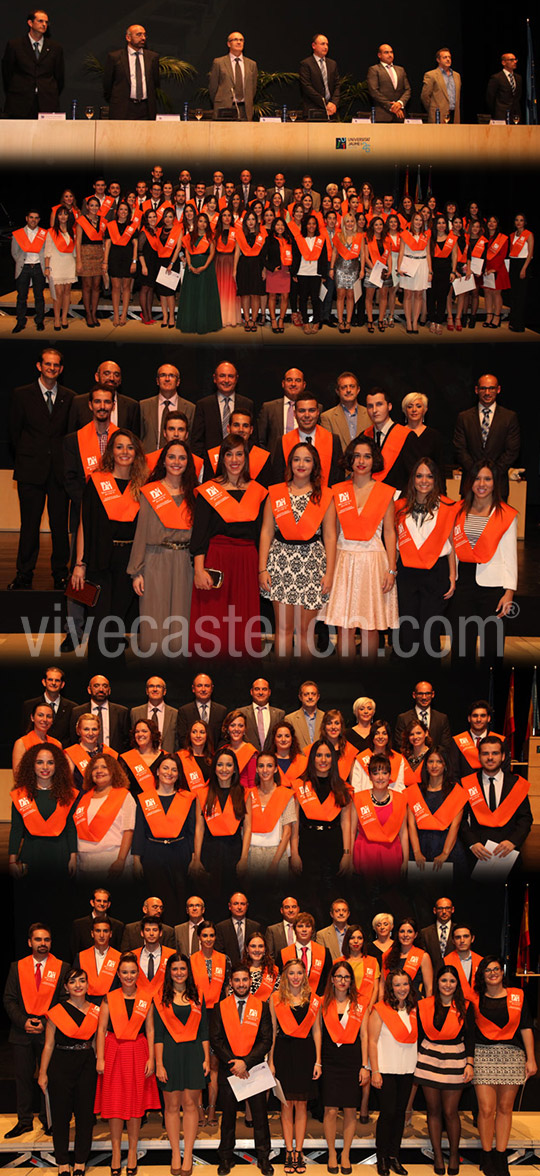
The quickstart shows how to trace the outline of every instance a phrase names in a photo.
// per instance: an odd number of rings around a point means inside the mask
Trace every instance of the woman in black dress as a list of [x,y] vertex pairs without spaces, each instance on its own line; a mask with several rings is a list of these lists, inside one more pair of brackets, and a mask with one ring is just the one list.
[[187,786],[176,756],[169,754],[163,756],[153,771],[154,786],[145,788],[137,796],[137,811],[131,852],[133,857],[135,877],[143,877],[148,891],[159,893],[163,903],[163,920],[169,923],[175,912],[184,907],[186,897],[185,886],[195,847],[199,852],[203,834],[203,822],[199,803]]
[[349,790],[340,776],[336,753],[329,743],[319,739],[314,742],[310,751],[306,770],[293,784],[297,802],[297,819],[291,847],[291,867],[294,873],[304,875],[304,885],[309,888],[310,895],[319,894],[323,887],[335,887],[337,876],[348,872],[351,866],[350,841],[350,825],[351,803]]
[[365,696],[361,696],[353,702],[352,707],[356,722],[353,727],[347,728],[345,733],[347,740],[355,746],[359,752],[364,751],[367,747],[376,708],[376,704],[374,700]]
[[160,238],[157,229],[157,213],[149,208],[143,215],[138,236],[138,256],[140,269],[141,281],[139,292],[139,301],[141,309],[141,320],[144,325],[149,325],[153,324],[152,310],[155,285],[158,271],[161,264],[159,254]]
[[[159,265],[178,274],[181,262],[176,258],[174,265],[171,260],[176,251],[176,247],[182,236],[182,222],[177,220],[174,208],[166,208],[157,228],[160,243],[158,251]],[[161,327],[171,329],[175,328],[175,291],[169,287],[157,282],[155,286],[155,292],[160,300],[162,315]]]
[[437,1176],[443,1176],[445,1170],[441,1142],[443,1118],[450,1147],[448,1176],[459,1176],[459,1147],[461,1127],[458,1109],[463,1087],[472,1080],[474,1071],[474,1023],[471,1007],[466,1005],[457,971],[452,965],[442,964],[437,973],[433,996],[420,1000],[417,1009],[418,1037],[418,1058],[414,1077],[416,1084],[423,1087],[427,1110],[427,1124],[434,1155],[434,1171]]
[[245,871],[251,833],[251,801],[240,782],[237,758],[231,750],[222,750],[215,754],[210,771],[208,788],[199,795],[205,826],[202,849],[195,847],[193,866],[194,872],[201,869],[201,863],[207,873],[211,875],[214,887],[221,893],[234,890],[238,875]]
[[[199,998],[187,957],[175,952],[167,961],[162,993],[155,1001],[156,1015],[154,1019],[155,1041],[156,1075],[164,1099],[166,1131],[171,1145],[171,1176],[190,1176],[193,1164],[192,1152],[197,1133],[201,1093],[210,1073],[210,1052],[208,1022],[204,1001]],[[182,1109],[184,1144],[182,1162],[180,1154],[180,1109]]]
[[415,434],[417,444],[416,448],[418,457],[430,457],[443,473],[444,466],[444,444],[442,434],[437,430],[425,424],[425,418],[429,409],[428,397],[424,393],[410,392],[405,395],[401,403],[404,416],[404,422]]
[[252,332],[256,331],[256,321],[260,309],[261,297],[265,292],[265,286],[262,276],[263,263],[262,252],[267,234],[262,231],[254,211],[250,209],[246,214],[241,225],[238,221],[235,226],[236,232],[236,246],[233,273],[241,303],[244,321],[244,330]]
[[[109,276],[111,283],[111,297],[113,308],[113,326],[126,325],[129,306],[132,280],[136,270],[138,241],[137,223],[132,220],[131,210],[127,201],[121,200],[118,205],[114,219],[107,223],[103,267],[104,274]],[[120,305],[122,305],[122,311],[120,316]]]
[[413,987],[418,995],[431,996],[433,987],[433,968],[429,954],[424,950],[423,945],[418,943],[419,935],[418,926],[414,918],[410,917],[401,920],[397,927],[396,937],[392,948],[384,960],[381,981],[380,999],[382,999],[385,981],[388,974],[402,969],[410,978]]
[[357,991],[352,966],[346,961],[336,961],[330,971],[322,1006],[322,1076],[324,1115],[324,1132],[328,1147],[327,1171],[334,1174],[338,1171],[336,1148],[336,1122],[339,1108],[343,1108],[343,1148],[341,1156],[341,1173],[345,1176],[351,1175],[350,1149],[354,1136],[362,1071],[367,1071],[368,1061],[367,1034],[361,1027],[367,1027],[366,1015],[370,1001],[362,1002]]
[[282,1086],[287,1102],[281,1105],[281,1119],[286,1151],[284,1172],[303,1174],[306,1170],[303,1147],[307,1121],[307,1102],[312,1093],[312,1083],[321,1076],[321,1032],[319,1012],[320,998],[311,993],[304,964],[298,960],[291,960],[284,966],[278,991],[273,993],[270,1004],[274,1033],[272,1048],[269,1057],[269,1064]]

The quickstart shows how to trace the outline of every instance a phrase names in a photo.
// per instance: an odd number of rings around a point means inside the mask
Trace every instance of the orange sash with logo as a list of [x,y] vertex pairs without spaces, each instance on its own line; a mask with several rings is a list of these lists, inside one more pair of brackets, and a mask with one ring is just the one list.
[[175,210],[174,204],[170,200],[166,200],[157,208],[157,223],[159,224],[162,219],[164,214],[168,209]]
[[206,804],[208,789],[201,790],[199,799],[208,830],[214,836],[233,836],[237,831],[242,819],[235,816],[233,805],[230,795],[227,798],[223,811],[217,798],[212,811],[209,815],[206,809]]
[[509,821],[528,794],[530,782],[519,776],[510,791],[494,811],[490,810],[485,800],[483,790],[478,780],[477,774],[473,774],[462,779],[461,786],[466,792],[475,817],[479,824],[492,828],[502,827]]
[[249,246],[242,226],[237,222],[235,227],[236,237],[236,241],[243,255],[247,257],[254,257],[259,256],[267,236],[266,230],[262,228],[257,232],[253,245]]
[[175,793],[169,809],[165,813],[161,799],[154,787],[151,791],[141,791],[137,798],[153,837],[160,839],[166,839],[177,838],[182,830],[194,799],[194,794],[188,790],[180,790]]
[[216,251],[222,253],[233,253],[236,247],[236,228],[232,226],[228,229],[227,243],[225,243],[222,235],[216,238],[215,244],[216,246]]
[[476,257],[481,257],[483,254],[485,246],[487,242],[487,238],[482,235],[476,239],[472,249],[470,247],[470,241],[469,243],[470,255]]
[[509,256],[512,258],[519,258],[521,252],[531,237],[531,232],[528,230],[524,230],[518,237],[516,233],[512,234],[510,238],[510,247]]
[[317,235],[315,238],[309,238],[314,241],[313,247],[311,250],[306,243],[306,238],[300,233],[295,234],[295,240],[302,257],[307,261],[317,261],[319,258],[326,243],[326,233]]
[[433,246],[433,255],[437,258],[447,258],[451,253],[458,239],[456,235],[452,232],[450,232],[442,245],[434,239]]
[[98,228],[94,227],[85,215],[81,214],[78,219],[77,223],[83,230],[88,239],[94,242],[102,242],[105,229],[105,223],[100,214]]
[[91,1004],[79,1026],[63,1005],[57,1004],[50,1009],[47,1015],[49,1020],[67,1037],[74,1039],[87,1041],[92,1038],[97,1028],[97,1023],[100,1010],[98,1005]]
[[22,740],[25,750],[29,750],[32,747],[40,743],[50,743],[62,749],[62,745],[60,741],[48,735],[41,737],[35,731],[31,731],[22,737]]
[[226,1036],[235,1058],[246,1057],[253,1047],[257,1034],[262,1015],[263,1002],[256,997],[248,995],[243,1013],[243,1019],[240,1024],[235,996],[230,996],[221,1002],[219,1006]]
[[[469,731],[467,731],[453,736],[454,741],[458,749],[462,754],[473,771],[478,771],[480,768],[480,761],[477,747]],[[500,739],[504,744],[504,737],[490,730],[488,734]]]
[[92,481],[107,515],[110,520],[126,522],[131,521],[137,516],[139,509],[139,504],[133,497],[129,482],[121,495],[116,480],[112,473],[98,472],[90,475]]
[[308,820],[315,821],[331,822],[339,816],[341,811],[332,792],[331,791],[322,804],[319,799],[309,780],[297,779],[292,784],[294,792]]
[[275,521],[284,539],[291,541],[308,541],[314,536],[320,527],[325,513],[332,499],[332,490],[323,486],[320,502],[316,505],[311,498],[297,523],[292,510],[289,488],[284,481],[269,487],[268,493],[270,498]]
[[441,1029],[437,1029],[434,1024],[435,999],[432,995],[419,1001],[418,1010],[423,1027],[429,1040],[434,1041],[453,1041],[458,1037],[463,1027],[463,1021],[454,1004],[450,1006]]
[[486,255],[487,261],[492,261],[500,251],[508,242],[508,238],[500,232],[495,238],[489,241]]
[[[237,761],[240,774],[244,771],[253,757],[257,755],[257,748],[249,742],[246,742],[238,751],[234,751]],[[233,750],[229,742],[223,746],[223,750]]]
[[88,809],[90,802],[94,797],[95,789],[91,789],[83,796],[73,814],[73,819],[76,826],[78,837],[83,840],[95,843],[101,841],[109,829],[119,812],[125,799],[128,795],[128,788],[112,788],[102,804],[90,822],[88,822]]
[[[387,434],[381,449],[384,465],[383,470],[372,474],[373,479],[379,481],[383,481],[387,474],[391,470],[399,455],[411,430],[406,426],[394,424]],[[371,426],[364,430],[365,435],[374,438],[374,427]]]
[[183,227],[180,221],[176,220],[164,240],[160,239],[158,246],[158,254],[160,258],[167,258],[172,256],[180,235],[183,231]]
[[201,950],[191,954],[190,961],[193,976],[200,998],[204,997],[207,1009],[212,1009],[219,1000],[225,978],[226,968],[226,955],[213,950],[211,958],[211,979],[208,978],[205,959]]
[[351,260],[358,259],[360,255],[364,238],[364,233],[358,233],[354,234],[352,241],[349,245],[342,241],[337,233],[336,234],[333,241],[333,245],[340,257],[345,260]]
[[394,236],[388,232],[385,237],[385,245],[389,253],[394,253],[398,254],[400,245],[400,237],[399,233]]
[[73,206],[69,207],[60,203],[52,206],[51,212],[54,217],[60,208],[65,208],[68,213],[71,212],[76,222],[79,218],[81,212]]
[[[249,452],[249,461],[250,479],[255,480],[261,471],[270,455],[269,451],[257,446],[253,446]],[[221,446],[219,445],[207,450],[207,453],[213,472],[216,473],[219,458],[219,454]]]
[[158,996],[154,1000],[155,1007],[162,1021],[176,1044],[195,1041],[198,1033],[202,1011],[194,1002],[190,1001],[191,1010],[185,1025],[176,1017],[171,1006],[165,1006]]
[[141,493],[160,519],[164,527],[177,530],[190,530],[192,526],[192,514],[184,499],[179,505],[175,503],[169,491],[163,482],[145,484],[141,489]]
[[151,1001],[160,992],[163,986],[166,966],[168,958],[176,952],[174,948],[161,947],[161,954],[159,966],[152,980],[148,980],[140,967],[140,958],[143,946],[134,950],[139,966],[138,992],[148,995]]
[[383,243],[383,251],[381,255],[378,242],[374,239],[367,241],[368,252],[373,266],[379,260],[383,266],[387,266],[390,251],[385,239]]
[[379,1001],[374,1006],[381,1019],[395,1040],[403,1044],[411,1044],[417,1041],[417,1024],[416,1009],[411,1009],[409,1013],[410,1023],[410,1030],[407,1029],[397,1010],[393,1009],[383,1001]]
[[[101,459],[101,452],[95,425],[93,421],[77,431],[77,441],[85,478],[87,482],[91,474],[97,470]],[[116,430],[116,426],[109,423],[107,434],[107,442]]]
[[517,515],[517,511],[506,503],[501,503],[500,509],[494,509],[489,517],[482,533],[472,549],[464,530],[465,516],[462,502],[454,524],[454,547],[460,561],[470,563],[485,564],[490,562],[494,555],[503,536],[509,528]]
[[[311,966],[309,971],[308,980],[312,993],[315,993],[324,967],[326,956],[326,951],[324,947],[311,939],[309,946],[311,950]],[[292,943],[281,951],[281,957],[283,965],[292,960],[297,960],[297,955],[296,944]]]
[[[390,783],[396,783],[400,774],[400,770],[403,764],[403,783],[407,788],[414,780],[414,776],[407,762],[401,754],[392,750],[388,755],[390,762]],[[363,770],[368,774],[369,761],[374,753],[369,749],[367,749],[362,752],[357,754],[356,758]]]
[[[71,760],[75,767],[77,767],[82,775],[93,757],[84,749],[79,742],[65,749],[65,753]],[[119,754],[108,746],[104,744],[102,747],[102,754],[110,755],[117,760]]]
[[274,992],[272,998],[276,1017],[283,1032],[289,1037],[305,1039],[309,1034],[316,1019],[322,1001],[313,991],[309,1005],[303,1020],[298,1024],[290,1006],[282,1003],[279,999],[278,993]]
[[148,243],[154,251],[159,254],[160,242],[157,232],[152,232],[143,226],[142,229],[142,233],[144,233]]
[[412,947],[408,952],[402,965],[403,970],[413,979],[414,979],[421,965],[424,954],[423,949]]
[[282,237],[276,237],[279,246],[281,266],[286,268],[292,264],[292,248],[290,243]]
[[112,243],[116,246],[124,247],[130,242],[137,228],[137,223],[133,220],[127,224],[121,232],[117,221],[112,221],[107,223],[107,230]]
[[252,800],[252,833],[270,833],[274,828],[292,797],[292,793],[290,789],[281,785],[276,787],[266,805],[262,806],[260,799],[259,789],[255,787],[247,790]]
[[307,763],[307,757],[303,754],[298,754],[289,766],[285,773],[279,768],[281,783],[288,787],[292,787],[295,780],[306,771]]
[[349,1007],[347,1024],[343,1025],[339,1018],[335,999],[331,999],[327,1007],[322,1013],[322,1017],[327,1030],[334,1044],[353,1044],[357,1039],[367,1007],[367,1003],[358,1003]]
[[[324,483],[328,483],[330,472],[333,450],[333,434],[321,426],[317,424],[313,437],[313,444],[319,455],[321,463],[323,479]],[[282,445],[285,461],[287,461],[289,454],[294,446],[300,442],[300,435],[297,427],[282,437]]]
[[125,999],[121,989],[115,990],[107,994],[107,999],[111,1023],[114,1034],[118,1040],[136,1040],[142,1028],[151,1005],[151,996],[139,984],[135,991],[133,1011],[128,1019]]
[[461,985],[464,996],[467,1001],[472,1001],[475,994],[474,986],[474,982],[478,966],[483,957],[477,953],[471,951],[472,966],[471,971],[470,982],[466,977],[461,960],[457,951],[453,951],[444,957],[445,964],[452,965],[457,969],[460,979]]
[[416,238],[412,233],[409,228],[404,228],[402,234],[402,239],[412,251],[421,251],[425,249],[428,243],[429,233],[420,233],[418,240]]
[[189,750],[185,749],[178,752],[178,757],[181,761],[186,781],[191,792],[196,796],[207,787],[207,783],[195,758]]
[[77,794],[74,789],[71,795],[71,799],[67,803],[61,804],[57,802],[55,809],[47,819],[42,816],[35,801],[28,796],[25,788],[16,788],[11,793],[12,802],[24,822],[25,827],[32,836],[47,837],[58,837],[64,830],[71,807]]
[[24,252],[31,253],[39,253],[43,247],[47,234],[47,230],[43,228],[38,228],[33,241],[30,241],[25,228],[20,228],[11,234],[19,246]]
[[119,961],[121,957],[121,952],[113,948],[109,947],[99,973],[97,971],[94,946],[79,952],[79,965],[88,975],[88,994],[92,996],[102,996],[109,992],[117,971]]
[[136,748],[126,752],[122,753],[121,758],[129,767],[136,779],[142,791],[147,791],[156,787],[154,775]]
[[352,481],[346,481],[335,484],[332,488],[337,514],[344,536],[347,540],[368,541],[373,537],[394,495],[394,487],[381,483],[374,484],[361,510],[358,510]]
[[67,239],[61,232],[51,228],[49,231],[49,235],[57,250],[62,253],[67,254],[73,253],[75,246],[75,239],[67,233]]
[[505,1025],[500,1027],[480,1012],[479,1001],[479,995],[475,993],[472,1000],[476,1025],[484,1036],[493,1041],[510,1041],[518,1031],[520,1023],[524,997],[523,991],[515,988],[506,988],[506,999],[508,1014],[508,1019]]
[[260,506],[268,491],[255,481],[250,480],[240,502],[233,498],[229,492],[215,482],[211,480],[199,486],[199,492],[217,512],[225,523],[247,522],[255,520],[259,512]]
[[389,844],[393,843],[398,837],[407,807],[407,802],[405,793],[391,792],[392,812],[384,827],[380,822],[377,815],[377,808],[373,803],[370,789],[354,793],[353,800],[363,832],[370,842]]
[[364,972],[361,984],[357,994],[362,997],[365,1004],[369,1004],[372,994],[377,972],[378,962],[375,957],[364,956]]
[[274,990],[276,980],[280,970],[275,965],[270,969],[265,969],[259,986],[254,994],[260,1000],[264,1002],[268,999]]
[[[358,755],[357,750],[351,743],[347,742],[344,753],[338,758],[338,768],[340,777],[343,781],[347,782],[354,762]],[[313,744],[309,744],[304,749],[304,757],[308,758]]]
[[44,1016],[48,1011],[60,977],[63,962],[49,953],[45,968],[42,972],[40,987],[36,988],[34,961],[33,956],[29,955],[18,961],[17,967],[19,982],[24,1009],[29,1016],[37,1017]]
[[397,505],[395,518],[399,545],[399,553],[403,564],[408,567],[431,569],[440,557],[443,548],[451,533],[458,507],[457,503],[441,496],[436,514],[435,526],[418,548],[409,533],[406,518],[406,503],[400,500]]
[[467,801],[467,797],[460,785],[456,784],[435,813],[432,814],[418,784],[414,783],[410,785],[406,792],[407,802],[413,814],[418,828],[425,829],[433,829],[446,832],[455,818],[463,809]]

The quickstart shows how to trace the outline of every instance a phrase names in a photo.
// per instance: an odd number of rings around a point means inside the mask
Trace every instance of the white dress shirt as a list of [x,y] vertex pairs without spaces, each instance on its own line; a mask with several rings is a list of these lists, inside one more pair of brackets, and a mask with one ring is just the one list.
[[140,59],[142,79],[142,92],[141,97],[144,101],[147,97],[147,91],[145,71],[143,51],[141,50],[139,55],[131,46],[127,46],[129,70],[130,72],[130,97],[133,101],[137,97],[136,92],[136,83],[135,64],[138,55]]

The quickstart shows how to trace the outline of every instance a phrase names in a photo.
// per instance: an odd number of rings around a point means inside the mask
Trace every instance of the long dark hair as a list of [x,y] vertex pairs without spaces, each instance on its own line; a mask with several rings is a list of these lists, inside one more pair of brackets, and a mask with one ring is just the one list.
[[457,980],[457,985],[452,1002],[455,1006],[460,1018],[464,1021],[467,1009],[467,1005],[464,997],[460,979],[457,969],[452,965],[443,963],[439,968],[436,974],[434,986],[434,996],[435,1000],[434,1013],[435,1017],[443,1012],[445,1007],[442,1003],[439,987],[439,981],[442,975],[449,973]]
[[271,753],[277,756],[277,750],[275,740],[275,736],[278,729],[284,727],[288,730],[291,736],[290,759],[292,763],[300,753],[300,747],[296,733],[291,723],[285,720],[276,723],[271,732],[271,742],[270,749]]
[[181,768],[181,764],[176,754],[172,753],[166,753],[157,758],[150,767],[155,780],[156,790],[158,787],[158,771],[162,764],[168,760],[172,761],[178,769],[178,775],[174,787],[174,792],[183,791],[189,791],[185,776]]
[[336,753],[339,759],[344,753],[347,743],[345,732],[346,726],[344,717],[341,711],[335,708],[332,708],[325,712],[321,721],[320,735],[323,740],[328,741],[327,726],[328,721],[337,718],[341,721],[341,733],[338,739],[338,745]]
[[197,484],[197,476],[190,447],[186,441],[172,440],[165,444],[158,459],[153,471],[149,474],[145,484],[161,481],[166,477],[165,458],[173,445],[181,445],[187,457],[187,465],[181,480],[181,488],[186,504],[193,515],[195,504],[195,488]]
[[112,472],[114,468],[114,443],[119,435],[127,437],[134,447],[135,452],[129,478],[131,493],[137,501],[140,496],[140,488],[146,481],[148,469],[144,452],[140,440],[127,428],[118,428],[109,438],[100,463],[99,469],[103,471]]
[[384,986],[383,1002],[393,1009],[398,1009],[399,1002],[393,991],[392,983],[394,976],[405,976],[409,982],[409,992],[405,1002],[405,1008],[408,1013],[417,1006],[418,999],[411,980],[407,973],[400,966],[388,971]]
[[374,744],[374,734],[383,727],[388,736],[388,740],[386,750],[383,754],[389,757],[393,747],[392,738],[392,731],[389,722],[383,719],[373,720],[367,742],[367,747],[373,752],[375,751]]
[[452,790],[456,782],[451,775],[448,760],[446,753],[442,747],[438,745],[432,745],[424,757],[422,762],[419,786],[422,793],[425,796],[427,792],[429,783],[429,775],[427,767],[427,761],[433,753],[437,754],[443,762],[444,768],[442,783],[442,790],[443,798],[447,796]]
[[373,438],[361,432],[354,440],[350,441],[342,455],[340,463],[345,470],[348,477],[352,477],[354,461],[354,454],[356,447],[360,444],[365,445],[370,449],[372,456],[372,474],[383,471],[384,465],[384,460],[380,448],[376,443]]
[[494,462],[489,459],[480,459],[474,463],[465,476],[463,481],[462,492],[463,506],[460,514],[467,514],[470,510],[474,499],[473,486],[474,482],[478,476],[481,469],[486,468],[491,472],[493,479],[493,484],[492,503],[497,512],[501,512],[503,500],[502,501],[500,478],[499,472]]
[[432,741],[427,726],[422,720],[414,718],[407,723],[403,731],[401,750],[402,753],[407,759],[412,753],[410,742],[410,735],[413,728],[418,726],[425,730],[425,744],[429,750],[432,745]]
[[193,727],[196,723],[200,723],[205,729],[207,737],[202,757],[207,765],[211,764],[214,751],[212,735],[208,724],[199,717],[191,723],[183,742],[183,749],[192,751],[191,736],[191,732]]
[[55,214],[53,225],[53,232],[60,232],[59,215],[60,211],[67,211],[68,215],[65,230],[72,239],[74,239],[76,221],[73,213],[70,209],[68,210],[66,205],[60,204]]
[[[427,497],[424,504],[429,517],[433,517],[434,511],[442,494],[444,494],[445,489],[441,473],[435,462],[430,457],[425,457],[417,461],[410,473],[405,494],[405,513],[409,515],[416,503],[416,497],[415,480],[418,470],[421,465],[426,465],[434,479],[433,491]],[[402,498],[399,502],[404,502]]]
[[258,763],[259,759],[264,756],[268,756],[274,760],[274,774],[273,778],[276,786],[281,786],[281,775],[276,760],[275,752],[262,750],[256,755],[256,761],[257,767],[255,777],[255,786],[259,786]]
[[151,746],[153,750],[159,750],[161,742],[161,735],[158,723],[152,719],[140,718],[134,723],[129,733],[130,743],[130,748],[136,748],[135,733],[137,727],[141,722],[147,727],[151,738]]
[[274,968],[275,964],[274,958],[269,954],[265,938],[263,933],[259,931],[255,931],[250,934],[245,943],[242,956],[241,963],[250,967],[252,963],[248,954],[248,948],[250,944],[255,938],[260,939],[265,943],[265,953],[261,965],[262,970],[272,972]]
[[207,223],[206,228],[203,234],[210,243],[213,239],[213,234],[211,228],[209,216],[204,212],[200,212],[196,217],[193,227],[189,233],[191,245],[194,248],[201,235],[199,232],[199,222],[203,217]]
[[502,970],[502,985],[506,988],[504,973],[505,963],[502,957],[494,955],[487,955],[481,959],[477,969],[474,981],[474,988],[481,999],[486,993],[485,972],[488,966],[494,963],[498,964]]
[[345,782],[340,778],[338,767],[338,758],[332,745],[325,739],[317,739],[313,744],[309,753],[306,769],[301,778],[303,781],[307,781],[314,786],[317,781],[315,766],[315,757],[321,745],[328,747],[331,754],[331,766],[328,778],[330,789],[339,807],[343,808],[350,803],[350,797]]
[[21,759],[16,774],[15,788],[23,788],[30,800],[35,800],[38,789],[36,781],[35,768],[35,760],[40,753],[45,750],[53,756],[54,762],[54,773],[51,783],[51,794],[58,804],[66,804],[70,799],[74,799],[74,792],[71,774],[65,754],[61,748],[52,743],[41,742],[26,750]]
[[244,450],[244,464],[240,480],[247,483],[251,480],[251,476],[249,466],[249,450],[247,444],[241,436],[236,434],[231,433],[224,438],[220,446],[216,471],[214,477],[214,481],[227,480],[227,475],[223,459],[231,450],[242,446]]
[[410,925],[414,930],[416,934],[414,944],[419,947],[419,929],[416,921],[413,916],[402,918],[398,924],[394,929],[395,937],[394,942],[386,961],[388,971],[397,971],[401,970],[402,945],[399,939],[399,931],[405,925]]
[[207,796],[204,812],[209,816],[212,812],[220,787],[215,771],[216,764],[221,756],[225,755],[232,758],[234,769],[229,790],[235,816],[239,820],[243,819],[246,811],[245,800],[245,792],[243,786],[240,782],[240,774],[237,759],[234,752],[228,748],[222,748],[215,753],[211,763]]
[[343,939],[342,948],[342,955],[348,960],[350,956],[350,950],[349,946],[351,937],[354,933],[359,932],[361,933],[364,939],[361,951],[361,956],[363,957],[367,955],[365,948],[365,934],[361,925],[357,924],[350,924]]
[[350,986],[348,992],[348,996],[353,1006],[358,1006],[358,993],[353,968],[347,960],[336,960],[333,964],[328,975],[327,981],[323,998],[323,1008],[325,1011],[333,998],[334,1000],[334,991],[332,981],[336,972],[340,967],[345,969],[350,978]]
[[320,501],[322,492],[322,470],[320,457],[316,448],[310,442],[299,442],[293,446],[288,455],[285,469],[284,480],[287,485],[291,483],[293,479],[292,460],[298,449],[303,448],[307,449],[313,461],[313,466],[310,479],[312,490],[311,498],[313,503],[317,505]]
[[172,965],[179,962],[183,962],[187,967],[187,974],[185,992],[186,997],[200,1007],[199,995],[192,974],[190,962],[188,958],[184,953],[176,952],[168,957],[165,970],[165,974],[162,993],[162,1004],[167,1007],[173,1003],[174,995],[174,986],[171,976],[171,969]]

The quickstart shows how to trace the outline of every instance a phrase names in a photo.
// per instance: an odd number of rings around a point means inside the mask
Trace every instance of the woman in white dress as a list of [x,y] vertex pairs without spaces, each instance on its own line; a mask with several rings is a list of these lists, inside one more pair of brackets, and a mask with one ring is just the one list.
[[60,205],[55,214],[52,227],[48,230],[45,246],[45,275],[51,287],[54,311],[54,331],[68,328],[68,317],[70,301],[71,287],[76,280],[75,239],[75,217],[65,206]]
[[[429,230],[425,229],[424,218],[416,212],[411,219],[410,226],[402,231],[397,267],[397,271],[400,276],[400,284],[404,292],[404,306],[407,334],[418,334],[418,321],[422,310],[423,294],[427,289],[432,276],[431,267],[431,256],[429,250]],[[415,272],[409,275],[402,270],[403,261],[417,263],[414,268]]]
[[79,874],[99,874],[100,879],[124,876],[131,872],[132,860],[130,853],[135,823],[136,803],[129,791],[127,776],[118,762],[111,755],[103,754],[91,760],[84,772],[83,790],[73,812],[73,818],[77,832],[77,870]]

